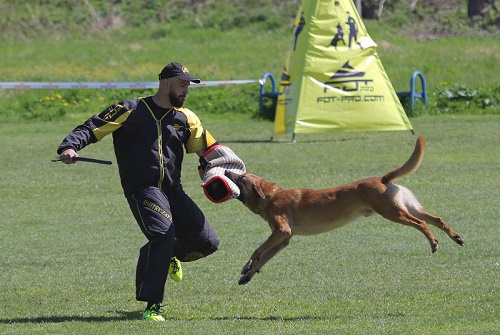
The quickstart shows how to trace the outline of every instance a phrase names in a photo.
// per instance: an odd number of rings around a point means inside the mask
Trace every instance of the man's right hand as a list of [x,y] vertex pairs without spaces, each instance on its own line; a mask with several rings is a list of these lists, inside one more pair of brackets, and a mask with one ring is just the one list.
[[73,149],[71,148],[67,148],[69,149],[65,149],[60,155],[59,158],[63,163],[68,164],[72,164],[76,163],[76,160],[72,159],[79,156],[77,152]]

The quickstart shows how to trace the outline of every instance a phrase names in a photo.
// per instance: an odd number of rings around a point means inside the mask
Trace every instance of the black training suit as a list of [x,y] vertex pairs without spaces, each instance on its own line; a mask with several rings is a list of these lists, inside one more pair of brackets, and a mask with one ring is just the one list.
[[89,144],[97,142],[107,135],[113,133],[113,142],[122,186],[132,212],[142,231],[149,241],[146,245],[141,248],[136,275],[136,296],[139,301],[162,302],[171,257],[175,256],[182,261],[192,261],[206,256],[217,250],[219,241],[198,206],[184,193],[181,182],[181,167],[185,149],[187,153],[201,152],[217,142],[203,127],[198,117],[187,108],[164,109],[156,105],[151,97],[125,100],[110,106],[99,114],[93,116],[81,125],[76,127],[62,142],[57,151],[60,155],[67,147],[79,151]]

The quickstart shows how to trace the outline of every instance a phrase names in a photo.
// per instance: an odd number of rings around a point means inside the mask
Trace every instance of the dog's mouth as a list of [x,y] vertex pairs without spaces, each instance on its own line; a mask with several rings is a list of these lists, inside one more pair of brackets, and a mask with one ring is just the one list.
[[228,170],[225,170],[224,175],[230,180],[238,187],[240,191],[240,195],[236,198],[239,200],[243,202],[244,198],[244,190],[243,185],[241,179],[245,175],[240,175],[232,172]]
[[224,175],[230,180],[236,184],[237,184],[238,187],[240,187],[238,184],[238,177],[241,176],[228,170],[225,170]]

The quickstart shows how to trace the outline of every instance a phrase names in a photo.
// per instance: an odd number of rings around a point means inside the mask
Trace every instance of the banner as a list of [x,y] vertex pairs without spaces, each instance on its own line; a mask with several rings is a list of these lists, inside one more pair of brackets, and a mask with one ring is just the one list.
[[352,0],[304,0],[296,17],[290,49],[287,55],[282,75],[276,111],[274,131],[276,135],[287,133],[309,133],[335,131],[368,131],[413,130],[411,125],[376,52],[377,45],[368,34]]
[[[125,88],[130,89],[141,89],[158,88],[158,81],[153,82],[0,82],[0,89],[121,89]],[[198,84],[194,83],[189,87],[201,87],[224,86],[244,84],[255,83],[259,80],[229,80],[227,81],[204,81]]]

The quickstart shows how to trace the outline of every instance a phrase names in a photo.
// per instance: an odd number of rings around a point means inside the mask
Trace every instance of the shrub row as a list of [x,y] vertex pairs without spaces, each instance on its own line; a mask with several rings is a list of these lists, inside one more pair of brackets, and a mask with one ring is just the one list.
[[[102,110],[109,104],[128,98],[151,95],[155,90],[144,90],[112,89],[92,90],[46,90],[12,91],[13,96],[6,100],[7,104],[5,109],[0,112],[0,121],[50,121],[68,118],[74,118],[83,119]],[[197,88],[191,89],[186,106],[197,113],[212,116],[219,116],[239,118],[253,118],[257,117],[273,121],[275,104],[269,98],[264,102],[263,111],[259,111],[258,101],[259,97],[258,88],[254,83],[245,85]],[[413,111],[409,109],[408,100],[402,100],[403,106],[410,117],[425,115],[452,114],[500,114],[500,85],[490,88],[472,89],[462,86],[456,85],[449,87],[445,86],[429,94],[429,105],[423,105],[418,98]]]

